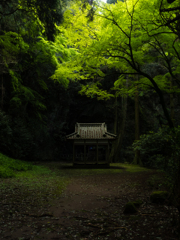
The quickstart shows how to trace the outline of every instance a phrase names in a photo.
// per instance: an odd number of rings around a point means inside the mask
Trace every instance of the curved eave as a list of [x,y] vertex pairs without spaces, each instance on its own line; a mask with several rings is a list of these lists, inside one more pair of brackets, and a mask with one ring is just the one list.
[[81,137],[80,134],[79,136],[77,132],[75,132],[66,136],[67,140],[99,140],[97,139],[104,140],[115,140],[117,136],[111,133],[107,132],[106,131],[104,135],[106,136],[92,137]]

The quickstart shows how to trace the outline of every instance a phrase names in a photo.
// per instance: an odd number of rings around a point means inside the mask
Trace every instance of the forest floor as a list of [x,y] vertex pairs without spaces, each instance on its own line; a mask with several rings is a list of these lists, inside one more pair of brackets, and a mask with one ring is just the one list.
[[[129,172],[124,169],[114,169],[114,171],[99,169],[86,172],[86,169],[64,169],[59,172],[64,174],[64,179],[67,180],[66,174],[68,171],[68,180],[63,192],[59,195],[55,177],[44,182],[45,188],[35,188],[31,185],[24,185],[21,181],[10,179],[0,180],[1,185],[0,190],[0,239],[19,240],[43,239],[46,240],[64,240],[68,239],[87,240],[91,239],[108,240],[114,239],[123,240],[128,240],[132,239],[137,240],[169,240],[178,239],[176,230],[178,213],[176,208],[170,206],[166,203],[162,205],[150,203],[150,195],[154,190],[165,189],[163,176],[160,172],[152,171]],[[136,214],[123,214],[125,203],[141,199],[142,203]],[[59,168],[57,164],[51,163],[47,166],[55,170]],[[40,179],[34,179],[34,181],[38,181],[42,184]],[[51,190],[48,188],[50,182]]]

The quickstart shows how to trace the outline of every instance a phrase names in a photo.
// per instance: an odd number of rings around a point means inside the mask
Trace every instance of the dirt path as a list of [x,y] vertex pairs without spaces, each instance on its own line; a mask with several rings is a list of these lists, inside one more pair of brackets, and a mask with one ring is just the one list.
[[[39,239],[54,240],[76,239],[81,240],[94,239],[133,239],[138,240],[142,239],[149,240],[153,240],[157,239],[162,240],[178,239],[176,235],[175,221],[177,214],[176,209],[170,206],[164,205],[159,205],[151,204],[149,200],[150,193],[159,185],[148,184],[149,180],[153,174],[149,172],[129,173],[125,172],[114,174],[101,174],[86,176],[77,176],[73,178],[67,188],[59,198],[53,200],[51,204],[47,203],[43,209],[34,208],[29,206],[28,211],[21,209],[21,212],[14,213],[9,217],[3,219],[0,215],[0,239],[21,240]],[[126,202],[137,200],[138,199],[142,200],[143,204],[139,208],[137,213],[133,215],[126,215],[123,213]],[[9,216],[9,211],[7,214]]]

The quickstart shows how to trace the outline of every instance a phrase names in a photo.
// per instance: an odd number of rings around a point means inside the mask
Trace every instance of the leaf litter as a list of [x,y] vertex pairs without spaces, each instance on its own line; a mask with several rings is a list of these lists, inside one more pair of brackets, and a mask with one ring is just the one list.
[[[76,239],[80,240],[93,239],[105,240],[118,239],[132,239],[137,240],[144,239],[149,240],[160,239],[165,240],[178,239],[177,226],[178,216],[178,212],[176,208],[165,203],[164,205],[152,204],[149,199],[151,192],[158,186],[150,186],[147,181],[152,175],[156,175],[156,172],[146,172],[134,173],[123,172],[113,174],[113,173],[71,177],[71,181],[67,187],[63,192],[58,189],[58,177],[50,179],[45,177],[41,177],[30,182],[28,180],[23,182],[18,179],[11,179],[1,180],[0,195],[0,239],[21,240],[42,239],[51,240]],[[134,201],[140,199],[143,203],[138,209],[137,213],[133,215],[130,214],[126,215],[123,213],[125,204],[130,201]]]

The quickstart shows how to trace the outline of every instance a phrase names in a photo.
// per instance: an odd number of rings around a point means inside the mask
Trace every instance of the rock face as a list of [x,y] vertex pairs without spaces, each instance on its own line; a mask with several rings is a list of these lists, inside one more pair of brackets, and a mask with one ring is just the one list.
[[163,204],[168,197],[168,195],[169,195],[167,191],[156,191],[152,193],[150,197],[150,199],[152,203]]

